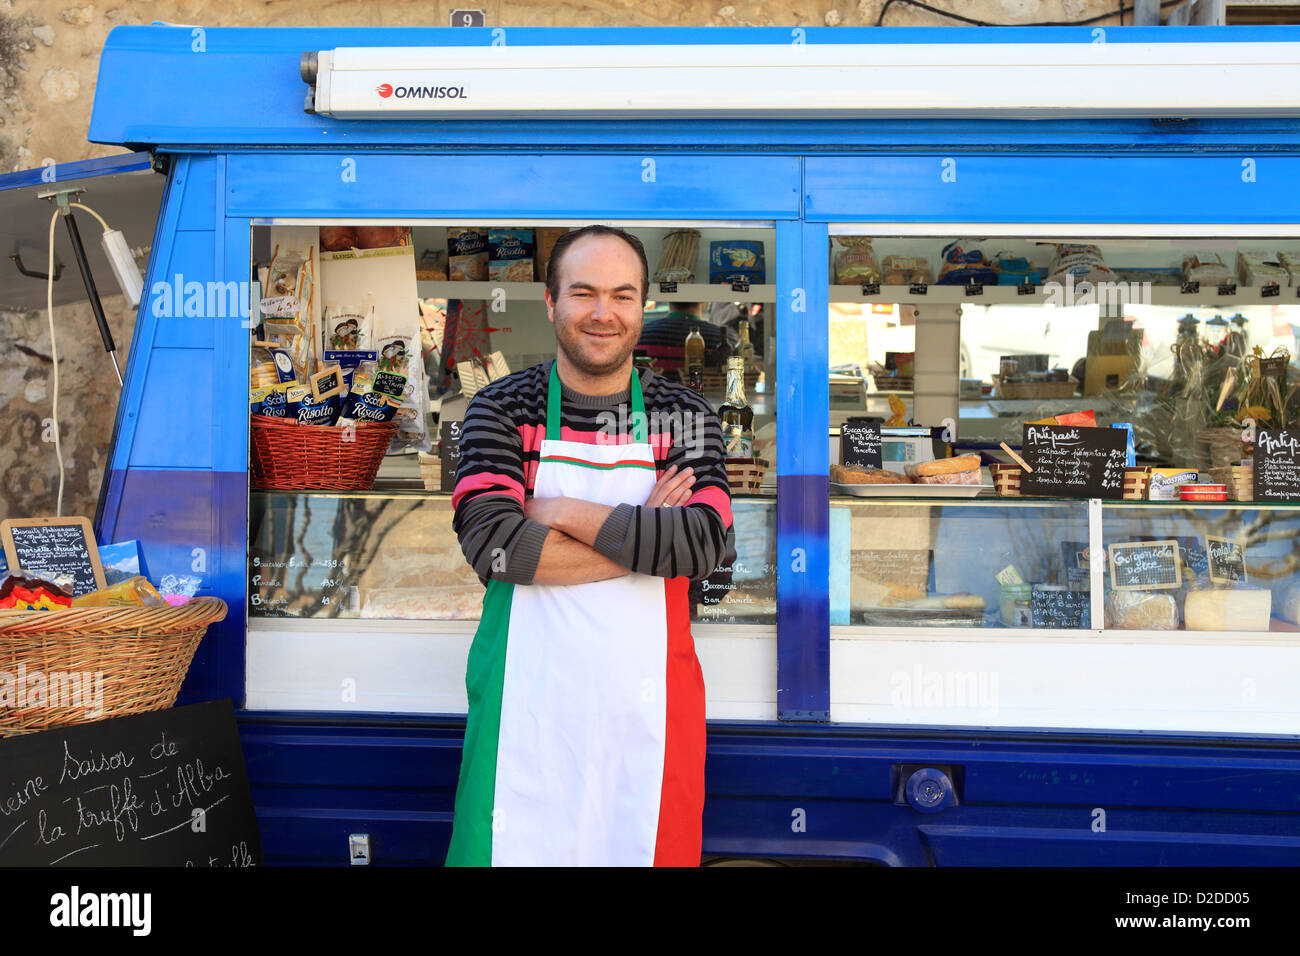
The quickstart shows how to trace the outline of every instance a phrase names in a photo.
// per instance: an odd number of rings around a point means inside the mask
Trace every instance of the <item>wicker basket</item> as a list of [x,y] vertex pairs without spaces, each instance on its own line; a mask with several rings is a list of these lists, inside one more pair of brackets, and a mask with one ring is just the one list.
[[766,471],[770,463],[765,459],[753,457],[754,458],[727,458],[725,463],[730,489],[733,494],[758,494]]
[[1001,463],[994,463],[989,466],[992,476],[996,494],[1000,496],[1021,496],[1020,487],[1022,470],[1018,465]]
[[[164,709],[173,705],[193,656],[209,625],[225,618],[228,606],[217,598],[197,598],[184,605],[159,607],[100,607],[50,611],[0,611],[0,672],[27,675],[22,700],[0,708],[0,737]],[[84,674],[97,683],[102,676],[102,696],[97,707],[91,690],[73,694],[85,684],[80,679],[68,682],[66,677]],[[37,693],[31,679],[38,673],[45,678],[45,693],[30,706],[26,705]],[[50,690],[57,677],[59,693]]]
[[1125,469],[1123,498],[1130,500],[1143,500],[1147,499],[1152,468],[1148,466],[1127,466]]
[[378,423],[361,422],[353,426],[309,425],[258,415],[251,418],[250,445],[250,482],[253,488],[284,490],[367,490],[371,488],[380,465],[398,426],[396,422]]

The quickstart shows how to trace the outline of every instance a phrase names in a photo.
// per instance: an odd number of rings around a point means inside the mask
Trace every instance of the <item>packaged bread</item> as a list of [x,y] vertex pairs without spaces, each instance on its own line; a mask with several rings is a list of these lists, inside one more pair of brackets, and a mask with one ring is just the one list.
[[1300,287],[1300,250],[1287,252],[1283,251],[1277,253],[1277,260],[1286,271],[1288,275],[1288,285]]
[[1166,591],[1109,591],[1106,600],[1106,627],[1118,629],[1153,630],[1176,630],[1180,627],[1178,606],[1174,596]]
[[1212,252],[1198,252],[1185,256],[1182,265],[1182,281],[1195,282],[1207,285],[1217,285],[1234,282],[1233,271],[1225,265],[1217,254]]
[[1196,588],[1187,592],[1184,607],[1185,628],[1189,630],[1232,631],[1269,631],[1272,597],[1270,590],[1246,585]]
[[882,469],[857,466],[832,465],[830,471],[831,481],[840,484],[909,483],[909,479],[903,475]]
[[1238,282],[1245,287],[1259,287],[1269,285],[1290,285],[1290,279],[1288,271],[1274,254],[1266,253],[1256,253],[1239,251],[1237,261]]
[[886,284],[928,284],[933,281],[928,261],[925,257],[889,255],[882,260],[882,281]]
[[980,468],[971,471],[955,472],[937,475],[925,476],[916,476],[912,479],[919,484],[966,485],[983,485]]
[[969,454],[906,465],[905,472],[911,477],[918,479],[960,474],[973,473],[978,477],[981,461],[980,456],[975,454]]

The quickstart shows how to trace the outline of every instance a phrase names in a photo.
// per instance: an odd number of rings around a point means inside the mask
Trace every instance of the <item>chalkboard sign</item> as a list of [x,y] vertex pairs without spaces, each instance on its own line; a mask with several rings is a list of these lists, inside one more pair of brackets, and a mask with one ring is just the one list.
[[1047,585],[1034,585],[1031,595],[1031,612],[1032,626],[1036,628],[1090,628],[1091,595],[1087,590],[1075,590]]
[[1117,429],[1076,426],[1027,425],[1023,425],[1022,456],[1033,471],[1021,472],[1021,494],[1073,498],[1122,498],[1127,446],[1127,432]]
[[0,866],[255,866],[264,861],[231,701],[218,701],[0,739]]
[[1275,358],[1258,359],[1259,371],[1259,377],[1271,377],[1280,378],[1285,377],[1288,364],[1288,359],[1281,357]]
[[1254,459],[1254,500],[1300,500],[1300,431],[1284,430],[1262,430],[1257,432]]
[[441,422],[440,436],[441,444],[440,479],[440,487],[443,492],[450,492],[454,490],[456,479],[456,473],[460,458],[460,452],[459,443],[461,438],[463,422],[459,421]]
[[39,575],[51,576],[65,574],[72,576],[74,597],[106,587],[106,582],[93,530],[86,517],[40,517],[25,519],[8,519],[0,523],[0,537],[8,567],[16,572],[20,569]]
[[1113,544],[1108,549],[1112,589],[1117,590],[1155,590],[1181,587],[1182,579],[1179,543],[1174,538],[1156,541]]
[[375,392],[391,396],[399,399],[403,398],[407,381],[407,376],[391,372],[377,372],[371,389]]
[[1244,559],[1244,548],[1239,541],[1217,536],[1205,535],[1208,560],[1208,572],[1210,580],[1215,583],[1233,583],[1247,580]]
[[849,419],[840,428],[841,445],[840,454],[841,464],[850,467],[872,468],[879,469],[883,467],[881,440],[881,428],[880,423]]

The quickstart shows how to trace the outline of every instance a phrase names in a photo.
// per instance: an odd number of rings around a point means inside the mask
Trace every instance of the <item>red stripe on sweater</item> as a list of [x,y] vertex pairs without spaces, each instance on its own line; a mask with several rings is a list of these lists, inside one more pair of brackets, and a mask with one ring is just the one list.
[[688,500],[686,505],[703,504],[711,507],[719,514],[725,527],[732,526],[733,518],[730,496],[719,488],[708,486],[694,492]]
[[702,852],[702,814],[704,802],[705,722],[705,689],[690,630],[687,577],[665,579],[667,629],[666,720],[664,764],[654,862],[655,866],[699,866]]
[[454,488],[452,499],[452,509],[456,509],[461,501],[467,493],[482,489],[492,489],[515,498],[522,507],[524,503],[524,489],[517,481],[503,474],[487,472],[479,472],[459,479]]

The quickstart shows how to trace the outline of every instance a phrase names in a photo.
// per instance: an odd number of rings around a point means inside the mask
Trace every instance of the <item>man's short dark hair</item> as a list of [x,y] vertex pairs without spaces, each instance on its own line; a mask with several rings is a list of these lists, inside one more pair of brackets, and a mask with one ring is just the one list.
[[627,243],[637,255],[641,264],[640,290],[642,303],[646,299],[649,284],[648,263],[643,244],[637,237],[619,228],[598,224],[593,224],[563,234],[554,242],[547,268],[546,287],[553,301],[559,298],[559,275],[562,258],[573,243],[586,236],[613,236]]

